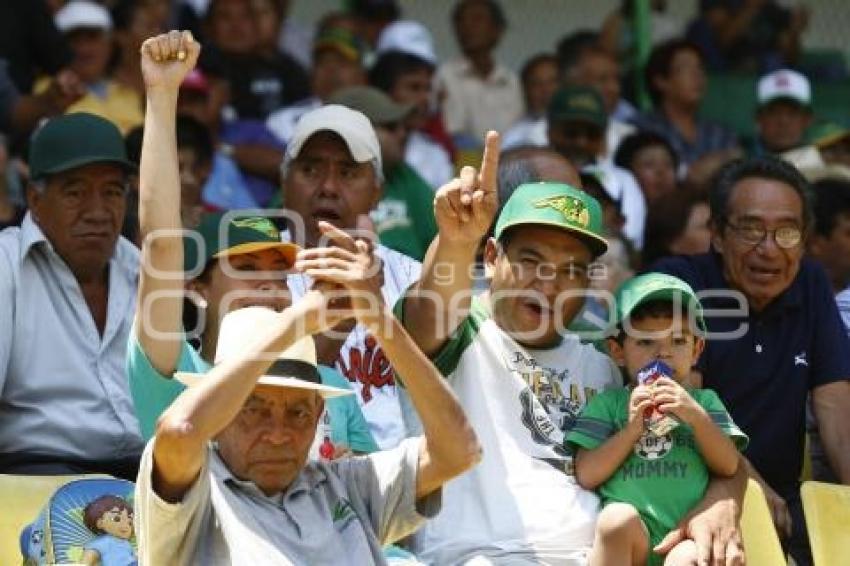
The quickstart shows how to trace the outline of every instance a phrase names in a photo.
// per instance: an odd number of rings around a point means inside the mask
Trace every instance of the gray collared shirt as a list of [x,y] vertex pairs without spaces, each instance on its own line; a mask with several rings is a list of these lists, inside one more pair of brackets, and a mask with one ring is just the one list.
[[394,449],[332,462],[309,462],[285,492],[269,498],[252,483],[235,479],[212,446],[206,451],[203,468],[197,480],[179,503],[167,503],[154,492],[151,483],[155,437],[149,442],[142,458],[135,494],[135,525],[141,566],[168,564],[175,566],[201,565],[332,566],[386,565],[380,546],[405,537],[440,510],[440,489],[417,503],[415,493],[421,437],[406,440]]
[[120,237],[109,264],[109,287],[107,321],[101,338],[76,278],[28,213],[19,228],[8,228],[0,233],[0,456],[23,453],[35,454],[57,459],[110,460],[139,455],[143,445],[129,390],[125,367],[126,349],[135,309],[139,262],[138,250],[128,241]]

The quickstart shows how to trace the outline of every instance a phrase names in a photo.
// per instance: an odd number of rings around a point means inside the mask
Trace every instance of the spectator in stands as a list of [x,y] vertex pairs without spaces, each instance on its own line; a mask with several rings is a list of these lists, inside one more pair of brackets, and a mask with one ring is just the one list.
[[[319,291],[313,291],[281,314],[258,307],[236,311],[226,317],[219,364],[205,376],[183,374],[182,380],[196,380],[166,411],[144,453],[136,486],[135,505],[140,564],[218,564],[236,561],[254,564],[327,564],[350,561],[385,564],[380,545],[402,539],[439,511],[444,483],[475,465],[480,458],[479,442],[450,388],[384,305],[365,300],[353,302],[358,317],[373,328],[405,382],[424,425],[424,436],[404,441],[397,449],[338,462],[308,462],[308,452],[316,435],[324,400],[347,391],[319,384],[314,345],[308,334],[319,331],[339,318]],[[335,278],[337,271],[311,267],[310,271],[367,296],[380,297],[379,285],[372,280],[369,254],[361,251],[342,264],[347,276]],[[324,255],[312,260],[313,267],[339,249],[323,248]],[[356,250],[354,240],[339,231],[338,240]]]
[[212,46],[204,55],[213,59],[221,57],[223,71],[230,85],[231,91],[230,102],[239,118],[264,120],[274,111],[302,100],[310,94],[309,82],[306,72],[298,63],[286,54],[278,52],[261,54],[259,48],[259,35],[252,0],[211,0],[206,15],[206,26]]
[[647,266],[664,257],[674,255],[689,255],[704,254],[710,250],[711,236],[709,223],[710,211],[707,197],[697,192],[686,190],[680,190],[668,195],[649,206],[644,241],[644,247],[641,253],[642,265]]
[[679,157],[679,161],[689,166],[702,157],[712,153],[737,147],[737,140],[734,134],[719,125],[701,120],[698,116],[699,106],[706,89],[706,79],[702,54],[694,44],[684,40],[672,40],[654,48],[645,69],[646,84],[655,108],[654,112],[634,119],[638,128],[651,130],[667,138]]
[[[572,456],[562,444],[585,400],[597,392],[623,384],[612,361],[589,345],[581,345],[576,335],[563,330],[583,306],[590,262],[606,249],[599,205],[588,195],[565,184],[547,182],[518,186],[499,214],[493,238],[488,239],[484,256],[491,276],[488,293],[471,299],[471,267],[478,242],[489,230],[497,213],[498,136],[492,133],[487,137],[481,172],[466,166],[458,179],[438,190],[434,206],[440,231],[423,268],[424,276],[395,309],[416,342],[435,362],[459,396],[473,427],[480,432],[484,458],[479,466],[446,486],[442,512],[414,536],[415,549],[426,562],[435,564],[480,563],[530,564],[539,562],[568,563],[583,560],[592,540],[598,500],[589,492],[579,489],[572,475]],[[726,522],[731,531],[718,539],[715,548],[724,550],[714,557],[722,563],[728,550],[740,555],[740,546],[726,538],[735,528]],[[715,532],[724,521],[702,511],[691,526]],[[718,487],[734,484],[742,495],[743,477],[734,482],[713,484],[709,498],[714,503]],[[731,500],[720,503],[713,511],[733,505]]]
[[850,484],[850,359],[845,355],[850,345],[833,299],[833,290],[822,269],[804,256],[804,238],[812,229],[812,207],[806,182],[792,166],[775,158],[764,157],[735,161],[722,170],[711,191],[712,249],[711,253],[660,260],[651,269],[673,274],[688,282],[698,292],[703,290],[738,291],[746,303],[728,295],[703,298],[705,309],[739,309],[733,317],[706,316],[708,332],[727,335],[709,340],[698,366],[704,386],[716,390],[736,422],[751,438],[745,454],[751,476],[762,484],[779,533],[790,538],[790,549],[797,564],[810,564],[804,518],[799,495],[799,480],[803,458],[806,400],[810,391],[826,454],[841,483]]
[[454,168],[449,151],[444,145],[447,138],[441,116],[433,110],[434,102],[433,79],[437,61],[430,33],[422,24],[412,21],[398,21],[386,27],[379,38],[377,50],[378,57],[369,72],[369,84],[386,92],[396,103],[413,105],[413,111],[408,121],[410,132],[405,150],[405,161],[436,190],[454,176]]
[[793,70],[783,69],[762,77],[759,81],[757,95],[758,106],[756,117],[758,135],[752,153],[756,155],[765,153],[778,154],[794,149],[804,144],[806,131],[812,122],[811,97],[811,86],[805,76]]
[[215,67],[203,71],[196,69],[188,74],[180,90],[178,101],[178,113],[192,117],[206,126],[215,148],[212,171],[203,189],[203,201],[210,207],[221,210],[267,206],[276,196],[276,183],[283,154],[283,146],[262,122],[255,120],[227,119],[223,111],[229,99],[229,90],[226,82],[216,75]]
[[433,190],[413,169],[404,162],[404,150],[408,133],[407,120],[413,110],[412,106],[397,104],[381,91],[371,87],[352,87],[340,91],[331,98],[330,103],[346,106],[363,113],[370,121],[377,135],[382,157],[384,181],[380,200],[370,214],[381,243],[389,248],[421,261],[437,232],[433,211]]
[[[272,113],[267,119],[266,124],[270,131],[284,144],[290,143],[298,122],[303,115],[321,106],[337,91],[343,88],[366,84],[365,58],[366,54],[366,47],[362,39],[340,22],[335,22],[333,27],[326,23],[320,26],[313,47],[313,65],[310,77],[312,96],[295,104]],[[339,18],[334,14],[325,17],[325,21],[333,17],[334,21]],[[345,25],[353,25],[350,21]]]
[[833,123],[819,124],[814,130],[811,135],[812,144],[817,149],[824,164],[829,165],[840,165],[846,167],[850,167],[850,131],[845,127]]
[[[319,221],[329,222],[343,230],[362,229],[363,219],[379,202],[384,179],[380,145],[369,120],[361,113],[339,105],[328,105],[304,115],[299,122],[287,150],[282,169],[282,187],[283,205],[287,213],[287,230],[284,237],[310,248],[318,246],[322,239]],[[404,436],[398,389],[392,369],[375,339],[363,325],[354,325],[355,320],[348,320],[330,336],[317,337],[317,348],[320,362],[337,368],[354,386],[373,435],[381,448],[394,447]],[[420,265],[416,260],[377,244],[376,255],[382,259],[383,295],[387,303],[392,303],[419,277]],[[295,301],[312,287],[312,279],[300,273],[288,276],[288,287]]]
[[502,146],[506,150],[528,145],[543,146],[548,145],[546,121],[546,111],[550,100],[559,85],[558,59],[553,55],[545,53],[540,53],[527,60],[523,66],[520,75],[525,105],[525,115],[504,133]]
[[143,41],[148,38],[161,33],[160,20],[157,15],[158,3],[134,0],[118,0],[110,12],[115,28],[113,34],[115,42],[118,48],[117,58],[112,75],[116,82],[137,92],[140,96],[144,96],[144,87],[141,70],[139,64],[139,50]]
[[[20,228],[8,228],[0,234],[0,389],[0,469],[4,473],[48,474],[101,472],[132,479],[136,471],[142,444],[124,369],[128,334],[134,316],[139,257],[135,246],[118,235],[124,215],[129,172],[135,168],[127,159],[119,130],[108,121],[90,114],[76,113],[52,119],[32,136],[29,158],[31,184],[27,192],[28,210]],[[50,355],[38,355],[39,348],[46,349]]]
[[522,116],[523,110],[521,86],[515,73],[495,60],[493,54],[507,26],[507,22],[503,10],[496,0],[459,0],[454,7],[452,18],[456,40],[463,54],[460,58],[442,64],[437,73],[438,92],[442,105],[442,113],[448,130],[462,145],[477,147],[488,129],[505,131]]
[[[824,266],[833,290],[839,298],[850,296],[850,180],[844,179],[827,178],[813,184],[815,203],[814,207],[815,221],[814,232],[808,244],[808,252]],[[842,310],[841,314],[847,328],[850,333],[850,310]],[[842,304],[845,309],[850,305]]]
[[678,160],[677,155],[668,141],[661,135],[648,131],[631,134],[624,139],[618,148],[614,157],[615,165],[628,170],[633,174],[641,189],[648,205],[652,205],[663,197],[667,196],[676,191]]
[[[112,20],[108,11],[100,5],[88,0],[72,0],[60,9],[55,16],[56,27],[62,32],[71,47],[74,56],[70,66],[88,90],[83,97],[67,108],[66,112],[86,112],[101,116],[113,122],[124,134],[142,122],[143,104],[141,94],[109,77],[109,61],[112,54]],[[49,80],[43,79],[36,84],[34,92],[39,93],[48,88]]]
[[[152,435],[158,418],[183,389],[182,384],[171,378],[175,371],[206,372],[211,368],[216,356],[222,320],[228,312],[251,305],[259,305],[280,311],[289,304],[283,271],[292,267],[297,248],[293,244],[281,242],[278,231],[268,218],[207,216],[197,229],[198,240],[185,240],[174,234],[177,229],[189,227],[173,211],[185,207],[187,154],[203,145],[202,126],[185,117],[178,117],[175,125],[173,96],[182,78],[193,65],[196,48],[183,63],[156,65],[145,59],[145,77],[151,88],[149,99],[151,111],[146,116],[148,132],[142,156],[140,191],[140,214],[142,234],[157,239],[145,241],[142,250],[142,264],[154,268],[141,270],[139,303],[151,305],[136,321],[129,345],[127,365],[131,388],[142,432],[146,439]],[[355,399],[349,397],[328,400],[329,424],[328,441],[332,442],[338,454],[350,449],[357,453],[370,452],[377,449]],[[333,370],[325,367],[319,371],[323,383],[349,388],[345,380]],[[198,333],[200,348],[196,349],[183,336]],[[195,302],[188,302],[179,296],[184,286]],[[208,145],[197,149],[209,160],[212,151]],[[167,133],[176,126],[177,144],[167,138]],[[187,280],[168,275],[183,272]],[[179,168],[173,167],[175,152],[178,156]],[[225,230],[226,238],[220,238],[220,230]]]
[[574,66],[563,70],[563,76],[565,81],[594,88],[601,95],[608,118],[608,125],[605,132],[605,142],[604,157],[607,161],[612,159],[623,138],[635,131],[634,126],[616,117],[617,111],[622,105],[620,78],[620,66],[618,60],[607,51],[594,44],[582,49],[576,59]]
[[[178,115],[175,128],[180,185],[180,215],[182,228],[195,229],[201,222],[204,211],[202,196],[203,189],[210,177],[214,156],[214,151],[211,138],[205,126],[189,115]],[[125,139],[129,159],[138,166],[140,162],[143,139],[143,127],[138,127],[129,133]],[[138,216],[138,182],[135,182],[135,210],[130,211],[128,205],[128,214],[132,214],[133,226],[128,226],[126,221],[122,234],[140,247]]]
[[621,209],[626,219],[624,233],[637,249],[641,248],[646,211],[646,203],[637,182],[629,171],[600,160],[604,152],[604,136],[608,119],[601,96],[593,88],[581,86],[568,86],[557,91],[551,100],[547,113],[548,136],[551,146],[569,160],[577,168],[592,166],[611,197],[621,203]]
[[808,24],[808,7],[801,5],[790,8],[775,0],[700,0],[698,17],[691,23],[687,32],[688,38],[696,44],[704,54],[708,68],[713,71],[733,71],[755,73],[763,73],[796,64],[799,54],[801,36]]

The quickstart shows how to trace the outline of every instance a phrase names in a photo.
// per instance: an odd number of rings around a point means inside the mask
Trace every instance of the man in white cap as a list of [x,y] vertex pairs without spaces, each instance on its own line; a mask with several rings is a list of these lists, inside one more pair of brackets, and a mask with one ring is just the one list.
[[383,91],[399,104],[411,105],[414,109],[407,121],[411,131],[406,144],[404,159],[435,190],[450,180],[454,174],[454,168],[448,148],[440,143],[438,139],[441,135],[448,140],[441,116],[435,112],[433,85],[434,76],[438,62],[430,33],[426,27],[416,21],[397,21],[384,28],[379,38],[376,51],[378,57],[369,72],[369,84]]
[[[138,92],[111,79],[108,72],[109,61],[112,55],[112,35],[113,23],[109,13],[102,5],[86,0],[71,0],[55,14],[54,21],[58,30],[66,37],[74,56],[70,67],[85,85],[86,95],[68,108],[67,112],[87,112],[106,118],[115,124],[124,134],[143,121],[143,102]],[[39,93],[48,88],[49,80],[45,79],[36,84],[34,91]]]
[[[380,200],[384,181],[382,160],[379,142],[369,119],[363,114],[340,105],[327,105],[306,114],[300,119],[287,149],[282,168],[283,203],[288,229],[284,236],[306,248],[318,247],[324,237],[318,223],[324,221],[344,230],[371,228],[366,217]],[[363,325],[355,325],[355,320],[348,320],[333,333],[337,339],[333,340],[323,337],[317,341],[319,362],[334,366],[352,383],[372,433],[381,449],[393,447],[405,437],[393,368],[376,340]],[[377,244],[375,252],[382,262],[383,299],[393,305],[402,292],[419,277],[420,265],[413,259]],[[294,301],[312,287],[313,279],[302,274],[289,275],[288,286]]]
[[811,88],[808,79],[800,73],[789,69],[782,69],[763,76],[759,81],[757,93],[758,105],[756,114],[757,130],[757,138],[755,142],[754,153],[759,154],[765,153],[778,154],[797,148],[803,144],[806,131],[812,122],[811,97]]

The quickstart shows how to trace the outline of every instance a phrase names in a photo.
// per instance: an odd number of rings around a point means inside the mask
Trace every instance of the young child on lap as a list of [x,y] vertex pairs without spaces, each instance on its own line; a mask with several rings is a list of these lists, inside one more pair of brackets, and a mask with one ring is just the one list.
[[[692,541],[683,541],[663,557],[651,551],[703,497],[711,474],[731,477],[739,464],[739,450],[745,447],[748,438],[735,426],[718,396],[710,390],[683,387],[705,344],[693,326],[704,328],[701,305],[690,287],[678,278],[652,272],[627,281],[616,293],[616,334],[608,340],[611,357],[628,372],[630,387],[602,392],[590,400],[566,440],[576,449],[575,470],[577,480],[584,488],[597,490],[603,502],[590,561],[591,565],[675,564],[696,564],[696,547]],[[657,379],[651,383],[639,383],[648,369]],[[671,375],[658,377],[658,369]]]

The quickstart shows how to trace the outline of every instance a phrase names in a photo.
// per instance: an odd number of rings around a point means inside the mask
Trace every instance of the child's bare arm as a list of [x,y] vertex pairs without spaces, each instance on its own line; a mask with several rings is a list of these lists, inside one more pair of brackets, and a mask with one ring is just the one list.
[[645,410],[651,406],[652,400],[648,389],[644,386],[638,386],[632,392],[629,404],[629,420],[626,426],[600,445],[592,449],[579,448],[575,460],[575,472],[578,483],[584,488],[589,490],[594,489],[606,481],[612,476],[631,452],[635,444],[643,432],[643,415]]
[[714,474],[725,477],[731,477],[737,470],[739,459],[739,452],[731,440],[712,420],[708,414],[681,385],[668,378],[662,378],[657,381],[653,390],[653,398],[659,409],[663,412],[670,412],[692,427],[697,445],[708,467]]

